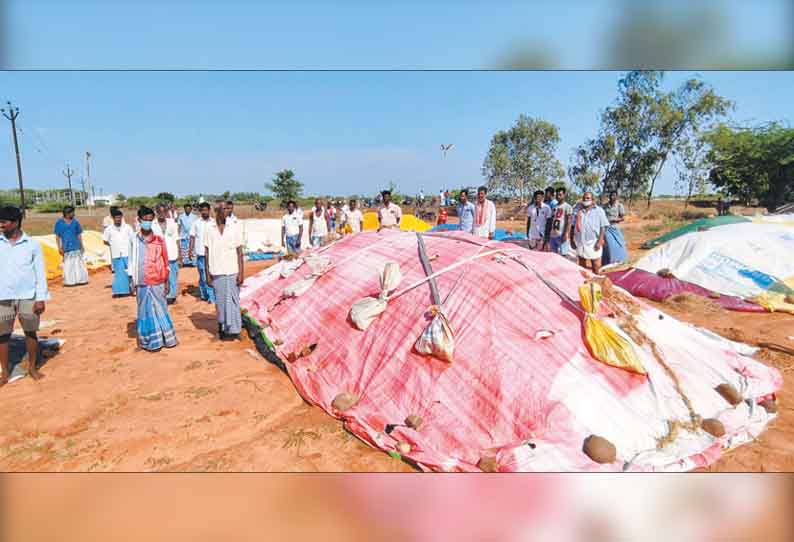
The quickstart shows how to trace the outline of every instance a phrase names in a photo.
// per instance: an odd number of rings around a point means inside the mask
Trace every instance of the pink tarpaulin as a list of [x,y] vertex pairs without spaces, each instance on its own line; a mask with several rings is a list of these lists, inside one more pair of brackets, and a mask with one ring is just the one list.
[[[413,346],[430,321],[427,312],[433,302],[427,282],[388,301],[385,311],[363,332],[355,328],[348,315],[355,301],[380,294],[380,274],[388,261],[398,263],[403,277],[391,295],[426,277],[418,256],[417,239],[414,233],[384,230],[351,235],[321,251],[331,266],[296,297],[281,298],[312,273],[307,263],[283,279],[285,261],[245,281],[240,305],[264,326],[281,359],[287,361],[287,370],[301,396],[344,421],[349,430],[363,440],[386,451],[397,451],[424,469],[444,471],[476,471],[480,458],[494,455],[499,471],[687,470],[714,462],[722,451],[756,437],[772,416],[756,404],[782,386],[780,373],[750,358],[752,350],[678,321],[642,303],[636,324],[655,343],[700,417],[721,419],[727,432],[720,439],[702,431],[682,432],[661,450],[656,440],[669,433],[670,421],[689,419],[683,400],[647,345],[634,347],[649,376],[641,376],[607,366],[592,358],[582,338],[582,314],[576,304],[583,277],[577,265],[550,253],[531,252],[506,243],[490,242],[483,248],[475,237],[459,232],[423,236],[434,273],[477,254],[490,253],[436,277],[443,310],[456,336],[453,363],[417,354]],[[593,434],[605,437],[618,448],[615,463],[597,464],[581,452],[584,439]],[[724,382],[735,387],[746,401],[733,408],[713,389]],[[332,406],[333,399],[345,391],[361,398],[355,406],[341,413]],[[411,414],[424,420],[418,430],[400,425]]]
[[739,297],[717,294],[695,284],[672,277],[663,277],[638,268],[606,273],[612,282],[636,296],[659,301],[663,301],[672,296],[680,294],[692,294],[708,298],[728,310],[747,312],[769,312],[762,306],[745,300]]

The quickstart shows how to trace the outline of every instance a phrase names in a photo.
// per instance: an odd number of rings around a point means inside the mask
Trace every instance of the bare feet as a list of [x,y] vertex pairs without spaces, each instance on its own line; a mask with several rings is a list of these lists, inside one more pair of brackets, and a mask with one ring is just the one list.
[[29,370],[28,373],[28,377],[29,375],[32,379],[37,381],[42,379],[45,376],[37,370]]
[[7,384],[8,382],[8,378],[4,376],[2,377],[0,377],[0,388]]

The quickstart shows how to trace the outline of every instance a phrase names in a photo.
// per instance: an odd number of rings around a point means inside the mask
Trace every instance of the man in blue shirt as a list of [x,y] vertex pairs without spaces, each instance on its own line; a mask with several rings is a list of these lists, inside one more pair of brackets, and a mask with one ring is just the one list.
[[198,218],[197,215],[192,212],[193,208],[191,203],[185,203],[184,208],[184,213],[179,216],[177,220],[179,230],[180,248],[182,256],[182,267],[192,266],[194,267],[196,262],[189,258],[190,233],[193,222]]
[[26,337],[29,369],[28,373],[35,381],[43,377],[36,367],[38,359],[38,342],[37,333],[40,322],[40,315],[45,311],[45,303],[49,298],[43,253],[38,242],[30,238],[21,230],[22,214],[18,208],[10,206],[0,207],[0,261],[3,265],[0,275],[0,368],[3,372],[0,376],[0,388],[8,382],[9,374],[9,343],[15,320],[19,319]]
[[468,195],[466,189],[459,192],[459,203],[457,207],[458,218],[459,218],[460,229],[468,233],[474,234],[474,227],[475,205],[468,201]]
[[73,286],[88,283],[88,273],[83,257],[82,228],[78,220],[74,217],[75,209],[71,206],[66,206],[63,211],[63,217],[56,222],[54,230],[58,244],[59,251],[63,258],[63,268],[64,286]]

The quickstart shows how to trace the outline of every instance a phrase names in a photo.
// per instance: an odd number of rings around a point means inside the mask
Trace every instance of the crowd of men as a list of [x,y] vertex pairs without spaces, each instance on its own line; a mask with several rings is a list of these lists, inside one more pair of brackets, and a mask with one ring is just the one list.
[[627,256],[624,238],[618,224],[625,219],[625,208],[614,191],[609,194],[608,203],[601,205],[597,205],[593,192],[585,191],[580,201],[574,206],[567,202],[567,190],[563,187],[555,189],[549,186],[545,191],[539,190],[535,192],[527,210],[526,233],[530,250],[550,251],[565,256],[575,253],[580,265],[599,273],[602,266],[625,261]]
[[[242,225],[235,215],[233,202],[218,200],[213,204],[203,201],[196,205],[187,203],[180,214],[171,203],[161,203],[152,208],[142,206],[129,224],[120,208],[112,207],[104,222],[103,240],[110,250],[113,276],[111,292],[113,297],[134,296],[137,301],[136,327],[138,345],[149,352],[178,345],[176,331],[167,306],[177,302],[179,269],[194,266],[198,272],[198,295],[201,300],[215,305],[220,340],[235,340],[241,333],[240,289],[244,275],[244,236]],[[574,207],[568,202],[566,188],[537,190],[527,208],[526,233],[529,250],[547,251],[567,256],[575,254],[580,265],[599,273],[602,266],[626,259],[625,245],[618,224],[624,220],[625,210],[616,192],[610,193],[607,205],[597,205],[592,192],[585,192]],[[9,375],[9,341],[15,320],[19,319],[26,337],[29,375],[35,379],[42,377],[36,366],[38,351],[37,335],[41,315],[49,298],[43,254],[40,246],[22,231],[23,215],[17,207],[0,207],[0,256],[6,270],[0,278],[0,386],[6,383]],[[316,248],[341,235],[358,233],[364,229],[364,216],[353,198],[343,205],[318,198],[309,212],[308,235],[310,247]],[[87,284],[89,279],[84,256],[83,230],[73,207],[67,206],[53,228],[63,263],[63,282],[68,288]],[[482,185],[472,203],[466,190],[459,192],[457,202],[458,229],[485,239],[493,239],[496,231],[497,213],[495,203],[487,198],[488,189]],[[305,219],[303,210],[291,199],[281,220],[281,241],[288,254],[301,253]],[[378,230],[399,228],[403,217],[402,208],[393,201],[391,191],[384,190],[377,211]],[[450,193],[443,193],[442,203],[451,201]]]

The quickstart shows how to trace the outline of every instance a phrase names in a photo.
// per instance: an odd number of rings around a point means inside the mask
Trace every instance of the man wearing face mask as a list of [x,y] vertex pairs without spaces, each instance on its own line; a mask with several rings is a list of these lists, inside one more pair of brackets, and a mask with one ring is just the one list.
[[610,224],[603,209],[594,203],[594,194],[589,191],[584,193],[575,215],[574,232],[574,241],[580,267],[588,268],[589,261],[593,272],[598,275],[600,271],[606,229]]
[[169,263],[166,242],[163,238],[152,231],[155,214],[151,208],[141,207],[138,212],[140,230],[133,238],[130,249],[130,260],[128,270],[136,292],[137,302],[137,313],[136,326],[139,346],[146,351],[159,351],[162,347],[170,348],[177,345],[176,333],[170,316],[168,312],[167,297],[170,288],[169,281]]

